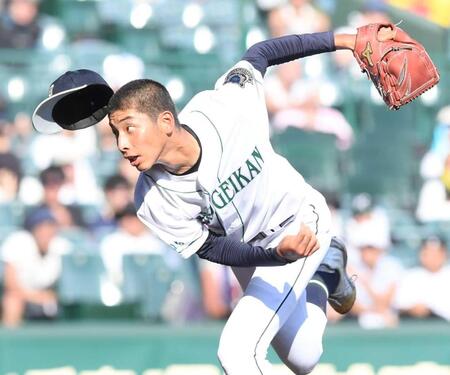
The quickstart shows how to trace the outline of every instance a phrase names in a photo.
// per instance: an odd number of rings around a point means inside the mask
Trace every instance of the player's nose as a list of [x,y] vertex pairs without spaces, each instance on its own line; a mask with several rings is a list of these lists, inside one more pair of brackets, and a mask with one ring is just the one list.
[[123,152],[121,153],[126,153],[127,149],[128,151],[130,146],[129,143],[129,142],[126,136],[122,135],[119,135],[117,138],[117,144],[119,151]]

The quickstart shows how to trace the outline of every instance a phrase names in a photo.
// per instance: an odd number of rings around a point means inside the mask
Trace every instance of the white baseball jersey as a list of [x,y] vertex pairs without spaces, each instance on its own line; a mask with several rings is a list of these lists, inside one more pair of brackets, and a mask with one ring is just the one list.
[[261,73],[246,61],[240,61],[216,82],[215,89],[201,92],[192,98],[179,115],[180,123],[187,125],[197,136],[201,145],[201,161],[197,172],[181,176],[171,174],[157,165],[141,174],[136,186],[135,199],[138,217],[156,234],[186,258],[195,253],[206,240],[209,230],[230,236],[249,243],[264,246],[275,243],[286,225],[294,221],[309,187],[299,173],[282,157],[274,152],[269,139],[269,124]]
[[198,138],[201,145],[201,159],[197,172],[181,176],[170,174],[158,165],[141,174],[136,187],[135,198],[138,217],[164,241],[171,245],[185,258],[197,252],[207,238],[210,230],[256,245],[270,247],[277,246],[283,235],[297,234],[302,222],[316,233],[321,247],[310,256],[284,266],[262,267],[238,267],[232,268],[244,292],[226,323],[220,339],[218,354],[222,366],[227,374],[273,374],[266,355],[271,343],[281,359],[296,373],[309,373],[322,354],[321,338],[326,324],[326,316],[319,307],[306,303],[306,286],[326,253],[330,242],[329,228],[330,214],[323,197],[306,183],[301,175],[282,157],[274,152],[269,140],[269,125],[261,74],[246,61],[241,61],[216,82],[215,90],[201,92],[190,101],[180,114],[180,122],[188,126]]

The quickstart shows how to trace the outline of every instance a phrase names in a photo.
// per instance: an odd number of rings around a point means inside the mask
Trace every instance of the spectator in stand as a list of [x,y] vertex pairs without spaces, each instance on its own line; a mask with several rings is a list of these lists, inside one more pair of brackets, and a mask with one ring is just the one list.
[[167,246],[158,239],[139,219],[136,215],[135,205],[131,203],[115,214],[118,225],[117,231],[109,234],[104,237],[100,244],[101,255],[106,268],[110,284],[117,288],[117,292],[120,293],[120,287],[123,280],[122,265],[123,256],[127,254],[163,254]]
[[5,121],[0,121],[0,203],[15,201],[17,199],[22,175],[21,163],[20,160],[12,151],[11,139],[13,135],[13,128],[11,124]]
[[61,189],[65,181],[65,177],[64,172],[60,166],[51,166],[40,172],[40,179],[43,189],[43,194],[41,206],[50,210],[55,220],[61,229],[68,229],[85,226],[81,212],[78,206],[74,205],[67,205],[61,203],[60,195]]
[[370,230],[365,232],[357,246],[360,252],[360,262],[359,266],[353,266],[351,273],[357,274],[357,279],[355,284],[357,289],[357,297],[352,312],[356,316],[361,327],[369,329],[376,328],[392,327],[397,325],[398,321],[398,313],[394,306],[394,298],[397,286],[404,268],[397,259],[386,254],[387,248],[382,234],[374,230]]
[[93,167],[90,162],[97,153],[97,134],[93,126],[76,132],[70,131],[64,131],[57,134],[38,134],[32,141],[30,148],[30,161],[35,165],[38,170],[42,170],[52,165],[58,165],[63,168],[66,176],[65,182],[60,194],[61,201],[65,204],[96,204],[101,200],[102,194],[101,190],[98,186]]
[[440,156],[441,157],[445,157],[450,151],[450,104],[440,109],[436,117],[436,125],[433,131],[432,141],[430,149],[431,152]]
[[30,146],[30,156],[35,166],[41,171],[57,161],[65,161],[69,160],[75,162],[79,160],[83,161],[94,156],[97,151],[97,135],[95,129],[91,127],[74,132],[70,131],[65,131],[55,134],[36,134]]
[[324,191],[323,193],[325,197],[331,213],[331,231],[332,235],[342,238],[344,238],[344,224],[345,218],[343,213],[341,201],[339,195],[341,195],[337,192]]
[[424,180],[420,193],[416,212],[416,216],[421,222],[450,221],[450,106],[446,106],[439,111],[437,117],[437,124],[434,130],[433,135],[432,143],[429,150],[424,156],[421,162],[420,169],[421,176]]
[[22,112],[18,112],[15,116],[13,125],[14,129],[14,133],[12,141],[12,145],[17,155],[21,155],[29,152],[29,149],[33,135],[34,135],[32,125],[30,114]]
[[[99,188],[93,167],[87,158],[81,158],[69,152],[64,155],[59,155],[53,160],[54,165],[59,166],[63,171],[65,177],[63,186],[61,187],[60,196],[61,202],[67,205],[97,205],[103,196],[100,188]],[[86,189],[85,183],[90,186]]]
[[324,104],[321,99],[321,93],[327,88],[327,81],[305,78],[302,74],[301,62],[295,61],[289,63],[280,65],[276,69],[275,73],[266,79],[266,101],[269,114],[271,117],[271,124],[274,130],[279,132],[284,130],[288,126],[296,127],[304,130],[331,134],[335,135],[337,146],[341,149],[348,149],[353,141],[353,132],[352,128],[340,111]]
[[33,48],[37,46],[40,36],[42,32],[42,28],[38,21],[39,17],[39,0],[8,0],[5,8],[0,17],[0,48],[12,48],[16,49]]
[[268,12],[268,24],[270,32],[273,37],[277,37],[289,34],[299,34],[326,31],[330,28],[330,21],[328,16],[313,6],[309,0],[290,0]]
[[[0,48],[23,49],[28,49],[41,48],[45,50],[54,50],[62,46],[65,40],[65,31],[61,24],[55,19],[39,12],[39,6],[42,0],[5,0],[5,5],[0,14]],[[23,60],[20,65],[24,65],[33,62],[32,59],[28,61]],[[20,64],[16,61],[15,66]]]
[[202,292],[202,303],[206,316],[212,319],[227,319],[231,313],[235,305],[241,296],[242,292],[241,288],[236,278],[230,268],[219,264],[199,259],[199,265],[200,281]]
[[11,151],[12,143],[11,144],[11,139],[13,136],[13,126],[7,121],[3,119],[0,119],[0,153],[7,153]]
[[24,319],[52,319],[57,316],[58,308],[57,296],[54,289],[61,271],[61,256],[71,251],[70,243],[58,236],[58,226],[50,211],[46,209],[40,208],[30,213],[25,222],[25,230],[12,233],[4,242],[1,251],[1,258],[5,265],[4,276],[4,291],[2,303],[2,320],[4,325],[10,327],[18,326]]
[[450,299],[442,296],[442,288],[450,285],[450,266],[447,262],[448,258],[446,242],[440,237],[436,236],[429,236],[422,242],[419,254],[420,265],[416,267],[406,270],[402,278],[396,294],[395,303],[398,309],[405,315],[410,317],[419,318],[437,316],[450,321]]
[[0,203],[4,203],[13,202],[17,200],[18,193],[22,174],[21,169],[20,160],[13,153],[7,152],[9,153],[0,153]]
[[391,244],[390,224],[388,216],[383,208],[375,205],[371,196],[366,193],[361,193],[354,196],[351,202],[352,217],[344,224],[344,235],[346,240],[349,257],[349,264],[358,265],[361,253],[359,249],[360,244],[367,240],[364,238],[372,233],[376,233],[378,237],[378,243],[383,248],[388,248]]
[[89,224],[89,229],[97,238],[101,238],[106,234],[110,233],[117,229],[117,224],[116,217],[118,213],[124,210],[129,204],[133,202],[132,195],[132,187],[128,181],[121,175],[113,175],[108,178],[105,183],[104,188],[105,202],[99,216]]

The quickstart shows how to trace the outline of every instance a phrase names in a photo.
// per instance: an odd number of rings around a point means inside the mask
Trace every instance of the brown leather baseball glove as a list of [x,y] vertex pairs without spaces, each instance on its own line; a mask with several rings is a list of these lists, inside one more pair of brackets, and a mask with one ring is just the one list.
[[413,100],[439,82],[439,74],[435,66],[422,45],[412,38],[400,28],[392,24],[370,24],[357,29],[356,41],[353,53],[363,72],[366,72],[380,93],[388,107],[395,110]]

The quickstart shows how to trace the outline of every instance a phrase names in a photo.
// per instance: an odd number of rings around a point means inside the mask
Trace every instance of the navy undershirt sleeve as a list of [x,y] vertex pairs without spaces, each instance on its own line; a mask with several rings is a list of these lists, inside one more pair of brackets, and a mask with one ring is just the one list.
[[255,246],[224,236],[218,236],[210,232],[208,238],[202,246],[197,252],[197,255],[201,258],[217,263],[230,266],[243,267],[268,266],[275,266],[284,265],[290,262],[286,259],[278,255],[274,248],[265,249],[265,248],[259,246]]
[[276,65],[288,62],[299,58],[321,53],[335,51],[336,49],[334,42],[334,33],[330,31],[326,32],[296,35],[290,35],[267,40],[257,43],[248,49],[241,59],[250,62],[264,76],[268,66]]

